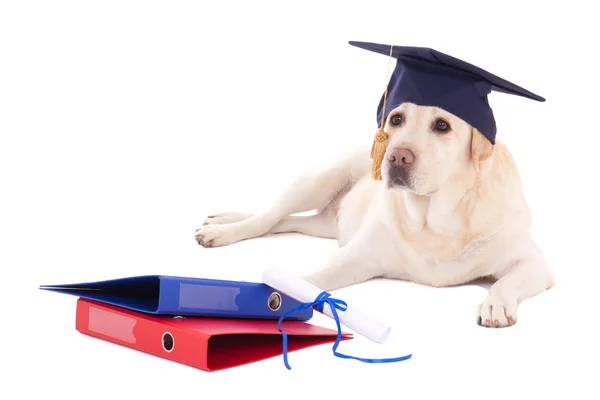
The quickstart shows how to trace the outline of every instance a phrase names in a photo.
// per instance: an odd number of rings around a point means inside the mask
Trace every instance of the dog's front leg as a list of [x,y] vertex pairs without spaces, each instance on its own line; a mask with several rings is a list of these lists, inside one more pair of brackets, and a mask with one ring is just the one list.
[[487,327],[503,327],[514,325],[517,321],[517,309],[519,304],[525,300],[538,294],[554,286],[554,279],[544,257],[540,254],[515,261],[505,270],[494,276],[499,279],[491,287],[487,297],[477,310],[477,324]]
[[359,232],[348,244],[338,249],[328,260],[325,267],[303,278],[324,291],[331,291],[366,281],[384,275],[386,268],[393,260],[390,259],[389,238],[382,233],[386,230],[379,227],[372,226]]

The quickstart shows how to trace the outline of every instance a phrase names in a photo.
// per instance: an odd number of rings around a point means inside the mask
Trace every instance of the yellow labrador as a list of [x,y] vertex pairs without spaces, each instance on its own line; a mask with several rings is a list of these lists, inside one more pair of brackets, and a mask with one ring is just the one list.
[[[505,327],[516,323],[518,303],[553,286],[554,280],[544,256],[530,235],[531,214],[523,194],[519,173],[509,150],[498,140],[494,146],[477,130],[456,116],[437,108],[404,103],[392,111],[385,122],[385,129],[389,134],[386,153],[381,169],[383,181],[371,179],[370,147],[351,154],[325,170],[307,174],[289,186],[269,212],[255,215],[233,212],[211,215],[195,235],[197,242],[204,247],[222,246],[269,233],[296,232],[317,237],[336,238],[340,247],[329,259],[325,268],[304,278],[324,290],[330,291],[378,277],[406,280],[437,287],[458,285],[483,277],[495,277],[487,298],[477,309],[477,323],[489,327]],[[317,214],[306,216],[291,215],[317,209]]]

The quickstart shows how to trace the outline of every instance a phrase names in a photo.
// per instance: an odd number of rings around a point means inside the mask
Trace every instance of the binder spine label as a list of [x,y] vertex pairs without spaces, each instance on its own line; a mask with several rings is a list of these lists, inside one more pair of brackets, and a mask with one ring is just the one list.
[[237,311],[240,307],[236,302],[236,298],[240,292],[240,288],[235,287],[217,286],[198,284],[181,283],[179,286],[179,308],[184,309],[204,309],[224,311]]
[[113,312],[109,312],[97,307],[89,306],[88,329],[93,332],[107,336],[114,339],[133,344],[136,344],[136,338],[134,334],[134,328],[136,324],[136,319],[124,315],[120,315]]

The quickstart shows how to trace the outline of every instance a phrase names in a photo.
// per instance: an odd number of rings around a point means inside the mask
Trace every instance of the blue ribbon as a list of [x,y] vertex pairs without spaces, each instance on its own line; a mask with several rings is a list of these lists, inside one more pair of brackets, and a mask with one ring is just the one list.
[[286,332],[281,329],[281,325],[284,319],[297,312],[311,307],[322,313],[325,302],[330,306],[337,328],[337,337],[332,349],[335,356],[346,359],[352,359],[368,363],[386,363],[403,361],[411,358],[412,354],[395,358],[377,359],[362,358],[346,355],[338,352],[337,349],[342,337],[342,333],[339,318],[337,313],[337,309],[343,312],[347,310],[347,304],[342,300],[332,298],[330,293],[323,292],[312,302],[303,303],[297,307],[285,313],[278,321],[278,330],[282,333],[283,339],[283,353],[284,363],[287,369],[291,370],[288,360],[288,340]]

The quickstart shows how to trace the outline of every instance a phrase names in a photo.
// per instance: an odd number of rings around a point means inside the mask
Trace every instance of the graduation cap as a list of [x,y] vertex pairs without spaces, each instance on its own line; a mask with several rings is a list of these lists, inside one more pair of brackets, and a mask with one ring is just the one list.
[[451,56],[429,48],[386,45],[374,43],[350,41],[349,44],[367,50],[386,55],[397,60],[395,68],[389,80],[386,90],[379,103],[377,113],[379,128],[371,154],[374,164],[374,175],[378,174],[376,179],[381,179],[379,171],[381,161],[375,158],[382,158],[385,151],[385,142],[387,135],[383,130],[383,123],[391,111],[402,103],[409,102],[419,105],[438,107],[459,117],[481,132],[491,143],[495,145],[496,125],[493,113],[488,101],[488,94],[492,91],[515,95],[542,102],[544,98],[478,67]]

